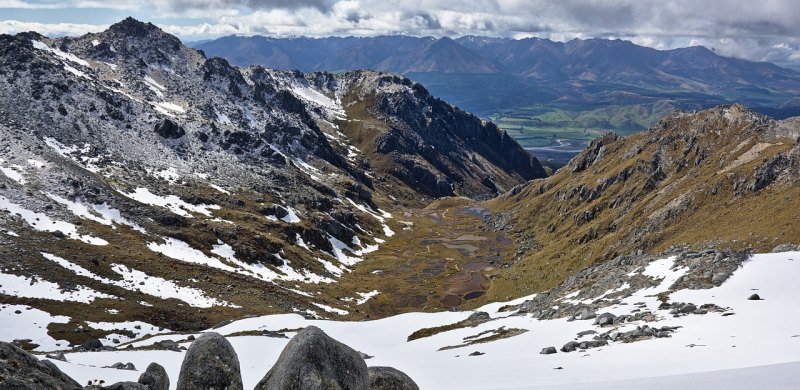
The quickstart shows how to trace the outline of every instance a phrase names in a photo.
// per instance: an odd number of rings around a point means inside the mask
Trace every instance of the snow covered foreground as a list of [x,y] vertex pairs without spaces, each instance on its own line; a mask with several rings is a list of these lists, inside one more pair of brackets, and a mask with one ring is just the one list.
[[[481,309],[497,319],[472,328],[458,329],[407,343],[407,336],[420,328],[449,324],[465,319],[470,313],[413,313],[367,322],[310,321],[294,314],[276,315],[240,320],[215,330],[223,334],[252,330],[293,329],[313,324],[351,347],[374,356],[366,364],[393,366],[407,373],[424,389],[676,389],[800,389],[800,289],[800,251],[756,255],[720,287],[706,290],[683,290],[671,294],[670,300],[699,304],[710,303],[732,308],[735,315],[723,316],[716,312],[674,318],[665,311],[658,311],[657,288],[633,295],[633,302],[645,302],[660,318],[653,326],[683,326],[669,338],[653,339],[627,344],[614,342],[602,348],[549,355],[538,354],[543,347],[553,346],[559,348],[585,330],[601,330],[590,321],[540,320],[497,312],[503,303],[490,304]],[[66,373],[82,383],[101,378],[108,383],[137,379],[141,372],[99,368],[118,362],[132,362],[140,371],[155,360],[167,369],[174,389],[183,353],[167,351],[115,351],[66,354],[68,362],[53,361]],[[229,337],[239,356],[245,388],[252,388],[271,366],[288,340],[261,336]],[[438,351],[441,347],[462,344],[463,338],[500,327],[529,329],[519,336],[462,348]],[[149,345],[160,339],[181,339],[186,336],[167,335],[132,343],[136,346]],[[619,314],[633,309],[633,305],[616,305],[608,310]],[[666,281],[677,271],[663,268],[661,272]],[[751,301],[746,298],[756,290],[764,300]],[[474,351],[486,353],[480,356],[467,356]],[[624,330],[635,328],[636,324],[626,324]]]

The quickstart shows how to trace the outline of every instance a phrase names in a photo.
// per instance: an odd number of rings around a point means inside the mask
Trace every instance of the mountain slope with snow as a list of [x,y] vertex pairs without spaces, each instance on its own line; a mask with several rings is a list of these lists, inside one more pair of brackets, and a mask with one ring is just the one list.
[[[484,199],[545,173],[538,161],[494,126],[432,97],[423,87],[399,76],[366,71],[342,74],[286,72],[257,67],[237,68],[218,58],[208,58],[153,25],[128,18],[99,33],[52,39],[33,33],[0,36],[0,214],[0,256],[13,260],[0,263],[0,303],[32,305],[51,314],[69,317],[68,322],[50,328],[51,333],[78,345],[90,337],[105,337],[116,330],[90,326],[99,320],[140,321],[165,329],[200,329],[243,315],[294,311],[317,317],[348,316],[372,286],[340,296],[325,291],[401,228],[393,212],[451,194]],[[399,139],[402,148],[385,148],[391,141]]]
[[[228,336],[242,361],[245,387],[254,385],[275,360],[288,339],[275,338],[269,331],[292,335],[295,329],[310,325],[318,326],[333,337],[374,357],[367,360],[368,366],[389,365],[408,373],[422,388],[453,389],[561,389],[614,388],[618,389],[663,388],[743,389],[758,385],[767,388],[790,388],[800,383],[797,367],[800,362],[800,314],[792,305],[799,293],[795,277],[800,271],[800,252],[759,254],[747,259],[721,285],[705,289],[684,289],[673,283],[681,277],[691,277],[697,268],[683,268],[681,258],[692,260],[693,252],[683,252],[670,256],[638,258],[626,267],[633,270],[623,280],[632,283],[634,278],[647,277],[653,286],[629,291],[599,305],[598,313],[610,312],[631,317],[613,324],[597,325],[595,321],[565,318],[537,319],[524,311],[508,309],[524,304],[523,299],[505,304],[498,303],[479,308],[491,317],[473,327],[457,328],[410,341],[406,337],[421,328],[459,323],[473,312],[408,314],[367,322],[308,321],[297,315],[281,315],[243,319],[214,330]],[[136,379],[138,373],[99,367],[113,361],[133,362],[137,367],[144,367],[151,361],[158,361],[164,365],[172,378],[176,377],[183,353],[141,350],[132,351],[67,353],[67,362],[53,361],[65,372],[82,382],[92,379],[104,379],[108,382]],[[646,336],[631,342],[609,339],[604,346],[546,355],[538,353],[543,347],[560,347],[571,340],[588,341],[598,336],[634,331],[645,328],[671,327],[676,329],[665,337]],[[672,313],[659,307],[664,301],[716,305],[725,310],[717,312]],[[499,333],[503,329],[521,329],[525,333],[453,349],[440,349]],[[133,347],[144,347],[162,339],[184,340],[187,334],[171,334],[134,342]],[[570,293],[553,291],[545,294],[560,300],[571,300]],[[646,320],[633,320],[635,313],[649,312],[654,316]],[[764,300],[747,300],[756,291]],[[694,263],[710,264],[711,260],[700,260]],[[476,351],[484,354],[469,356]]]

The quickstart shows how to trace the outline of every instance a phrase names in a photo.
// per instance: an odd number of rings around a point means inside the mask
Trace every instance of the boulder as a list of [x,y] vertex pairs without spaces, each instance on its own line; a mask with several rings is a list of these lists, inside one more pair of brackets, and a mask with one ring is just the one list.
[[750,300],[762,300],[762,298],[757,294],[753,294],[746,299]]
[[562,346],[561,351],[564,352],[571,352],[577,350],[579,346],[579,343],[575,341],[571,341]]
[[0,389],[30,390],[47,389],[76,390],[83,388],[77,382],[59,370],[57,366],[48,360],[41,361],[13,344],[0,341]]
[[170,384],[167,372],[162,366],[156,363],[151,363],[147,368],[145,372],[141,374],[137,382],[146,386],[151,390],[169,390],[169,386]]
[[157,341],[159,342],[154,343],[154,346],[159,347],[157,348],[173,351],[179,352],[182,350],[181,349],[180,345],[176,342],[172,340],[166,339],[168,340]]
[[586,349],[595,348],[608,345],[607,341],[603,340],[591,340],[587,341],[583,341],[579,343],[578,348],[581,349]]
[[125,364],[125,363],[118,362],[103,368],[112,368],[122,370],[128,370],[132,371],[136,370],[135,366],[131,363],[129,362]]
[[587,320],[592,319],[597,317],[596,313],[588,308],[583,308],[578,314],[575,318],[579,320]]
[[273,366],[256,386],[255,390],[295,390],[336,389],[365,390],[369,389],[369,378],[366,364],[358,352],[326,335],[320,328],[309,326],[302,330],[294,337],[288,343]]
[[689,314],[687,313],[692,313],[697,309],[696,305],[690,303],[682,306],[679,310],[680,313]]
[[369,389],[372,390],[419,390],[418,385],[407,375],[401,371],[391,367],[368,367]]
[[102,349],[103,345],[101,341],[97,339],[91,339],[84,342],[81,346],[82,348],[89,351]]
[[597,325],[601,326],[612,325],[617,317],[613,314],[609,313],[605,313],[598,315],[595,319],[595,320],[594,324]]
[[540,354],[545,354],[543,355],[552,354],[558,353],[557,352],[556,348],[551,346],[552,347],[546,347],[541,350]]
[[177,385],[177,390],[215,389],[243,390],[239,361],[235,351],[230,343],[220,333],[208,332],[197,338],[187,350],[179,374]]

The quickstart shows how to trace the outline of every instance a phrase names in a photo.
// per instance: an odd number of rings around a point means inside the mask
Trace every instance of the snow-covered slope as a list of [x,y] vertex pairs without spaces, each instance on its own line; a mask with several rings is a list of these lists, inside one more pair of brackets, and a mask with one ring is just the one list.
[[[797,388],[800,384],[800,311],[795,303],[800,291],[796,278],[800,273],[800,251],[754,255],[719,286],[706,289],[672,289],[676,280],[691,274],[685,267],[676,266],[676,257],[664,257],[636,267],[631,277],[644,276],[652,279],[654,287],[634,289],[607,306],[599,305],[599,313],[612,312],[622,316],[648,312],[655,314],[650,318],[601,326],[594,321],[564,318],[543,320],[506,308],[518,306],[526,300],[488,305],[478,310],[488,313],[492,320],[478,321],[474,327],[457,328],[408,341],[408,336],[421,329],[458,323],[472,316],[473,312],[411,313],[373,321],[357,322],[313,321],[294,314],[265,316],[240,320],[215,329],[229,338],[240,357],[245,387],[253,386],[271,366],[289,339],[256,335],[268,330],[291,337],[298,328],[314,324],[333,337],[373,357],[367,360],[368,365],[396,367],[410,375],[424,389],[597,389],[655,389],[678,388],[698,389]],[[164,365],[172,378],[176,379],[183,353],[168,351],[119,351],[111,352],[67,353],[67,362],[53,361],[65,372],[81,382],[102,378],[109,382],[137,379],[139,372],[100,368],[118,361],[131,363],[142,368],[154,360]],[[635,342],[609,341],[605,346],[551,354],[539,354],[544,347],[560,347],[585,331],[597,331],[579,339],[584,342],[599,334],[623,333],[646,325],[652,328],[676,327],[667,337],[644,337]],[[659,310],[662,301],[717,305],[725,310],[671,315],[669,310]],[[459,345],[479,334],[485,337],[502,328],[525,331],[518,335],[452,349],[439,350],[443,347]],[[134,347],[144,347],[162,339],[185,340],[187,334],[170,334],[133,342]],[[756,291],[763,300],[747,300]],[[570,300],[569,294],[562,294],[557,299]],[[471,356],[476,351],[484,354]]]
[[[428,180],[449,191],[440,195],[490,196],[527,180],[540,164],[494,127],[429,95],[422,87],[402,77],[367,71],[341,74],[276,71],[260,67],[238,68],[219,58],[208,58],[153,25],[128,18],[99,33],[53,39],[34,33],[0,36],[0,256],[8,260],[0,262],[0,303],[26,303],[51,314],[69,317],[69,323],[55,331],[76,344],[112,331],[92,328],[84,321],[107,318],[112,310],[118,320],[144,322],[170,329],[202,329],[229,318],[256,313],[300,312],[327,318],[346,315],[355,309],[356,290],[344,297],[326,293],[324,285],[335,283],[400,229],[391,213],[405,205],[429,202]],[[353,140],[375,138],[376,128],[345,134],[339,129],[353,120],[398,127],[415,135],[415,149],[383,153]],[[454,119],[470,122],[473,127],[432,134],[425,122],[449,122]],[[354,88],[366,84],[372,86],[369,96],[384,103],[357,111],[345,105],[366,97]],[[468,172],[450,169],[464,154],[472,157]],[[501,157],[510,150],[526,164],[508,165]],[[439,152],[442,141],[452,145],[447,153]],[[406,123],[403,118],[426,118],[420,123]],[[477,130],[485,138],[468,143]],[[62,260],[56,266],[44,253]],[[422,156],[420,150],[438,151]],[[165,289],[152,288],[160,281]]]

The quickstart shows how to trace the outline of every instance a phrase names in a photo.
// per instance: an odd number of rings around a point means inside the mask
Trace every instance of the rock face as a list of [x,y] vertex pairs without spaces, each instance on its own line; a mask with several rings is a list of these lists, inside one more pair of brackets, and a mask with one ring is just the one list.
[[367,366],[357,351],[331,338],[318,328],[313,326],[309,326],[297,334],[287,345],[282,352],[277,361],[256,387],[256,390],[307,390],[339,389],[362,390],[369,389],[369,379]]
[[141,374],[137,382],[146,386],[151,390],[169,390],[170,381],[166,370],[160,365],[156,363],[151,363],[147,368],[145,372]]
[[186,134],[185,130],[180,126],[168,119],[165,119],[159,123],[155,125],[154,131],[162,137],[169,139],[178,139]]
[[66,390],[82,389],[82,386],[62,372],[50,361],[42,361],[10,343],[0,342],[0,389],[36,390],[41,389]]
[[[611,261],[619,257],[663,250],[667,243],[704,244],[693,249],[730,247],[724,242],[737,243],[737,247],[750,247],[759,252],[769,250],[780,242],[761,241],[761,237],[779,237],[787,242],[797,241],[798,231],[789,216],[774,212],[772,196],[786,198],[787,207],[798,207],[795,184],[800,173],[800,143],[784,134],[798,129],[798,122],[776,121],[737,105],[728,105],[693,113],[674,112],[649,131],[625,137],[606,136],[596,140],[565,167],[544,180],[535,180],[486,203],[493,212],[493,228],[519,234],[521,253],[527,273],[549,264],[548,273],[555,280],[568,279],[574,270]],[[711,268],[712,274],[687,282],[718,285],[726,278]],[[737,226],[722,238],[714,233],[714,226]],[[743,222],[774,214],[774,219],[754,226]],[[551,282],[530,288],[544,290],[554,287]],[[726,206],[736,204],[737,213],[727,213]],[[721,250],[719,264],[724,264],[728,254]],[[563,258],[581,259],[578,265]]]
[[377,366],[375,367],[369,367],[368,371],[369,381],[369,388],[372,390],[419,390],[418,385],[406,374],[392,367],[383,367]]
[[380,73],[356,71],[344,73],[340,80],[346,86],[342,101],[350,116],[359,117],[369,112],[378,113],[386,127],[378,127],[352,122],[344,124],[342,131],[354,140],[362,140],[355,146],[364,151],[375,151],[367,154],[374,166],[428,197],[460,195],[476,198],[487,198],[511,189],[520,181],[546,177],[547,173],[538,160],[525,150],[510,136],[496,126],[433,97],[424,87],[400,76]]
[[80,346],[86,350],[96,350],[101,349],[103,348],[103,344],[97,339],[89,339]]
[[188,349],[181,367],[177,385],[177,390],[214,389],[242,390],[243,388],[238,358],[231,344],[220,334],[213,332],[208,332],[197,338]]

